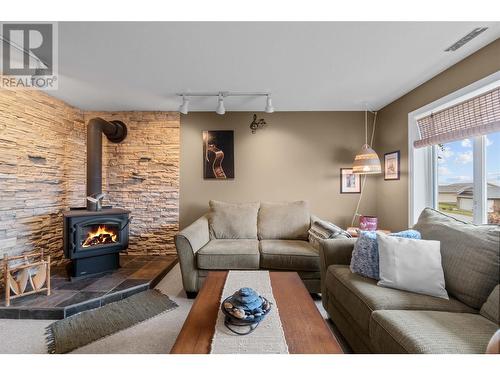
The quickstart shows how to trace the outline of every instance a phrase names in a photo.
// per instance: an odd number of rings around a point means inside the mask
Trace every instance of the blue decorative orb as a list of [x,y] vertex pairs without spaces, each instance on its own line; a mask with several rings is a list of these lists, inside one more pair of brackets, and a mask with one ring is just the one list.
[[250,325],[258,323],[267,315],[271,308],[271,303],[265,298],[260,296],[256,291],[251,288],[246,287],[238,290],[232,295],[225,299],[222,304],[221,309],[226,316],[227,323],[235,325]]

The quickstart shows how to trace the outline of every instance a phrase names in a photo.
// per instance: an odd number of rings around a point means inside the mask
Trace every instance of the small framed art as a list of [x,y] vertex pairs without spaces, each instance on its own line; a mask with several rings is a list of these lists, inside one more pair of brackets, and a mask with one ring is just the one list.
[[352,168],[340,168],[340,194],[352,194],[361,193],[361,180],[359,174],[354,174]]
[[234,167],[234,130],[221,130],[219,131],[203,131],[203,175],[204,179],[216,179],[220,180],[233,179],[235,174]]
[[384,154],[384,180],[400,180],[400,150]]

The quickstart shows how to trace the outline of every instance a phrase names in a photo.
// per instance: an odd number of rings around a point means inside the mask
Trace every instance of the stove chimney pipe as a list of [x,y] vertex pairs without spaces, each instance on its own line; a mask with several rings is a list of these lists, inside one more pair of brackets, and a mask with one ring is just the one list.
[[[88,122],[87,129],[87,186],[86,184],[87,197],[91,197],[96,198],[102,194],[102,134],[105,134],[108,140],[114,143],[119,143],[125,139],[127,135],[127,126],[121,121],[115,120],[111,121],[107,121],[101,118],[93,118]],[[87,210],[96,210],[96,205],[87,200]]]

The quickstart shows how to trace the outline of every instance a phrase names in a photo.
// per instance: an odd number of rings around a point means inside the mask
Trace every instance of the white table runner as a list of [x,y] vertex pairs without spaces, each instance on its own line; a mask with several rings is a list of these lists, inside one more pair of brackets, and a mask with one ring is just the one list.
[[270,312],[253,332],[245,336],[238,335],[228,330],[224,323],[224,314],[219,310],[214,335],[212,339],[211,354],[288,354],[288,348],[284,334],[277,306],[273,296],[269,273],[268,271],[229,271],[222,294],[221,302],[242,287],[249,287],[253,289],[260,295],[266,298],[273,304]]

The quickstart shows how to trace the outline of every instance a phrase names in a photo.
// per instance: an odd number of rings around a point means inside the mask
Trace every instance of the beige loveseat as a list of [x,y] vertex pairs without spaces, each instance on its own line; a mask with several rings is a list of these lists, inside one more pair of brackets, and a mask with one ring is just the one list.
[[320,292],[319,253],[308,241],[308,232],[312,220],[307,202],[302,201],[277,203],[244,203],[238,204],[210,201],[210,212],[198,219],[175,236],[175,242],[181,268],[184,289],[190,298],[196,295],[209,271],[220,270],[257,270],[261,269],[277,271],[297,271],[310,293]]
[[355,239],[323,240],[320,247],[320,261],[322,284],[322,301],[331,318],[356,353],[484,353],[489,341],[499,326],[499,286],[500,232],[498,226],[478,226],[463,223],[431,209],[425,209],[414,228],[421,232],[423,239],[440,240],[442,263],[449,300],[377,286],[376,281],[350,272],[349,265]]

